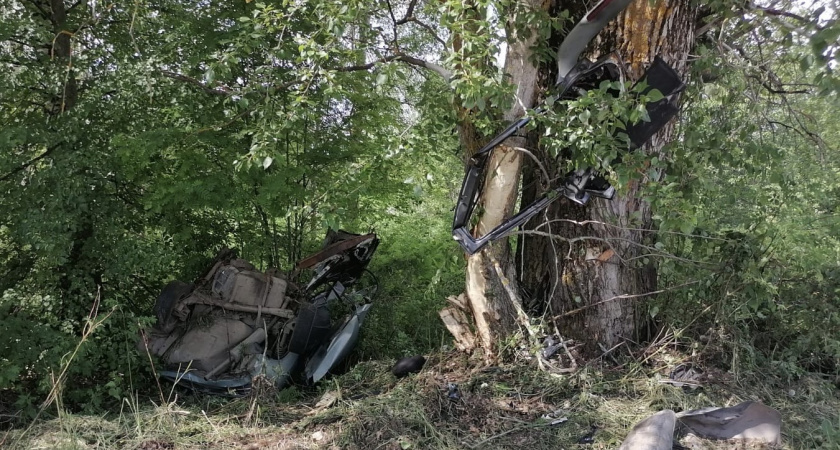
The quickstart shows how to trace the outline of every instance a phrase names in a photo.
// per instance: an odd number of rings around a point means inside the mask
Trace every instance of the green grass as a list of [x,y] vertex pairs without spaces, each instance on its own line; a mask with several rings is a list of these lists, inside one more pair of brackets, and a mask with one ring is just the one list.
[[[198,396],[171,398],[169,404],[155,405],[150,401],[126,400],[123,410],[104,417],[66,414],[38,419],[27,431],[25,426],[5,432],[0,447],[15,449],[156,449],[296,448],[401,449],[526,448],[531,450],[577,448],[576,441],[597,425],[593,449],[616,448],[635,423],[660,409],[669,408],[677,411],[710,406],[730,406],[745,400],[758,400],[782,412],[784,449],[840,448],[840,393],[835,385],[812,374],[785,385],[759,372],[741,373],[738,378],[721,371],[696,391],[685,391],[660,382],[661,374],[640,365],[627,365],[620,370],[594,364],[586,365],[570,376],[551,376],[525,364],[482,368],[462,354],[449,353],[432,355],[423,372],[398,381],[389,372],[391,361],[370,361],[359,364],[344,375],[327,380],[316,387],[296,387],[278,392],[266,388],[252,398],[229,400]],[[552,411],[569,420],[554,427],[540,417]],[[458,383],[461,399],[454,402],[447,397],[447,383]],[[335,400],[317,404],[327,392]]]

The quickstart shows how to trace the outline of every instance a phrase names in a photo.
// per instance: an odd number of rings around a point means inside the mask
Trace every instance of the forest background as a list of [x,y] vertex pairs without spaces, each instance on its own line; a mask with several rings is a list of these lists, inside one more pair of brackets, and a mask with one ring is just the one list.
[[[469,150],[458,137],[466,117],[480,135],[491,136],[502,128],[515,91],[499,60],[511,36],[511,16],[530,27],[539,63],[550,62],[557,43],[548,38],[563,33],[578,19],[560,5],[551,13],[512,1],[253,1],[219,2],[160,0],[117,3],[14,0],[0,5],[0,206],[0,413],[20,420],[33,417],[54,386],[55,376],[72,354],[63,376],[63,408],[94,413],[111,410],[138,390],[151,392],[154,384],[148,359],[133,350],[138,329],[150,323],[154,299],[167,280],[192,280],[223,245],[233,247],[259,267],[290,270],[298,259],[317,249],[327,227],[358,231],[376,230],[383,242],[371,266],[382,288],[353,361],[389,359],[440,350],[452,340],[437,315],[448,297],[464,291],[465,256],[450,236],[452,212]],[[652,337],[665,329],[684,352],[732,373],[760,371],[783,383],[812,373],[836,384],[840,373],[840,191],[837,54],[840,31],[835,3],[806,4],[777,1],[764,5],[723,0],[695,6],[696,36],[674,136],[664,157],[642,155],[608,172],[620,193],[634,182],[651,208],[652,238],[640,260],[657,268],[657,294],[631,297]],[[573,140],[588,116],[538,128],[535,132]],[[504,360],[516,343],[501,343],[499,353]],[[596,136],[604,126],[595,123],[586,128]]]

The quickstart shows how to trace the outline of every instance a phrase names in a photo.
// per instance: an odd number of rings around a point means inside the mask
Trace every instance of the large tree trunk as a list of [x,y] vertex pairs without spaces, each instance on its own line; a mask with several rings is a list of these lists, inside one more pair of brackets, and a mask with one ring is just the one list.
[[[522,319],[517,282],[523,287],[530,305],[536,305],[555,319],[563,333],[593,344],[597,342],[610,346],[622,339],[636,337],[640,310],[637,299],[654,290],[656,279],[654,265],[641,263],[644,251],[640,245],[650,240],[650,206],[639,197],[639,184],[623,189],[624,194],[611,201],[598,200],[585,207],[574,206],[564,199],[554,203],[550,209],[530,222],[526,228],[548,231],[566,241],[528,235],[520,239],[515,258],[505,239],[468,258],[466,284],[466,299],[472,314],[478,342],[489,361],[497,357],[497,344],[514,330],[517,318]],[[637,79],[658,53],[683,75],[686,57],[693,44],[694,9],[688,0],[637,0],[598,37],[597,49],[616,50],[631,68],[630,79]],[[510,215],[518,199],[520,185],[526,187],[522,195],[522,205],[543,194],[534,182],[536,169],[529,161],[525,163],[524,182],[520,184],[524,156],[515,148],[527,146],[524,137],[513,137],[493,153],[478,208],[482,214],[476,226],[476,235],[484,234]],[[514,106],[503,114],[507,124],[518,118],[535,103],[537,92],[550,88],[555,77],[552,64],[536,68],[532,47],[538,33],[522,39],[510,32],[504,72],[518,88]],[[640,152],[658,153],[671,138],[674,128],[670,125],[661,130]],[[530,8],[572,9],[574,17],[582,17],[584,5],[570,5],[528,0]],[[462,127],[462,141],[475,139],[466,133],[469,127]],[[544,158],[544,164],[551,168],[550,158]],[[472,151],[475,145],[464,145]]]
[[[634,181],[630,186],[620,186],[621,195],[610,201],[598,199],[585,207],[574,206],[564,199],[553,204],[546,214],[532,220],[526,228],[551,233],[561,239],[551,239],[543,236],[525,235],[520,241],[517,258],[522,269],[520,282],[533,299],[532,304],[543,307],[564,335],[586,342],[593,348],[596,342],[610,347],[626,339],[636,339],[644,314],[643,301],[656,287],[656,269],[653,261],[646,261],[644,245],[652,245],[650,205],[640,198],[639,183]],[[613,50],[628,64],[631,80],[638,79],[658,54],[682,75],[686,73],[686,58],[694,43],[695,7],[687,0],[636,0],[599,36],[595,53]],[[663,146],[672,139],[674,128],[673,122],[664,127],[640,150],[649,155],[661,153]],[[526,174],[526,179],[535,177],[534,173]]]

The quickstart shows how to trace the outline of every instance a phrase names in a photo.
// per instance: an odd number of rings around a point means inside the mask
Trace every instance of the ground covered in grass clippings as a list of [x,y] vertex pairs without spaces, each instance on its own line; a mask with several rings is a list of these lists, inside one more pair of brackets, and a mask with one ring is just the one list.
[[[812,374],[786,384],[760,373],[734,375],[721,371],[704,379],[698,389],[683,389],[664,382],[668,371],[626,364],[616,368],[593,362],[568,375],[551,376],[526,363],[488,367],[457,352],[431,355],[422,373],[398,380],[388,372],[393,361],[372,361],[359,364],[349,372],[312,387],[292,387],[279,392],[258,383],[250,398],[230,400],[170,393],[166,403],[126,399],[122,411],[104,417],[62,414],[2,432],[0,447],[14,449],[121,449],[144,450],[192,449],[466,449],[616,449],[635,423],[662,409],[684,410],[712,406],[731,406],[746,400],[761,401],[782,413],[784,449],[840,448],[840,392],[832,380]],[[686,448],[733,448],[733,443],[700,443],[682,440]]]

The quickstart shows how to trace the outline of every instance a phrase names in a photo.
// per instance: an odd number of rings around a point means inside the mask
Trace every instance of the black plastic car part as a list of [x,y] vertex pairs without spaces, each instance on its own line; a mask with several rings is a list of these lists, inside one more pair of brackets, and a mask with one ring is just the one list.
[[305,288],[305,292],[312,292],[318,287],[326,284],[339,282],[346,287],[353,285],[363,274],[378,245],[379,239],[375,233],[361,235],[347,232],[341,230],[337,231],[330,230],[322,250],[315,254],[299,262],[296,267],[296,271],[314,267],[315,274]]
[[[523,224],[558,198],[563,196],[580,205],[586,204],[591,196],[610,199],[614,196],[615,191],[608,181],[591,168],[579,169],[568,173],[561,183],[530,205],[521,208],[519,212],[481,237],[473,237],[468,229],[468,225],[480,195],[486,167],[491,152],[508,138],[530,122],[531,117],[524,117],[509,126],[472,156],[468,162],[455,210],[453,225],[453,237],[468,254],[474,254],[488,243],[505,236],[513,229]],[[642,78],[646,84],[641,94],[646,94],[657,88],[663,95],[663,99],[645,105],[651,121],[629,125],[625,131],[630,141],[629,151],[639,147],[648,140],[678,112],[676,95],[686,87],[675,70],[657,56]],[[585,92],[579,83],[599,71],[613,77],[619,72],[619,64],[613,58],[604,58],[596,62],[582,61],[560,80],[557,94],[545,103],[552,104],[559,100],[567,99]],[[542,107],[534,109],[534,114],[540,114],[546,110]]]

